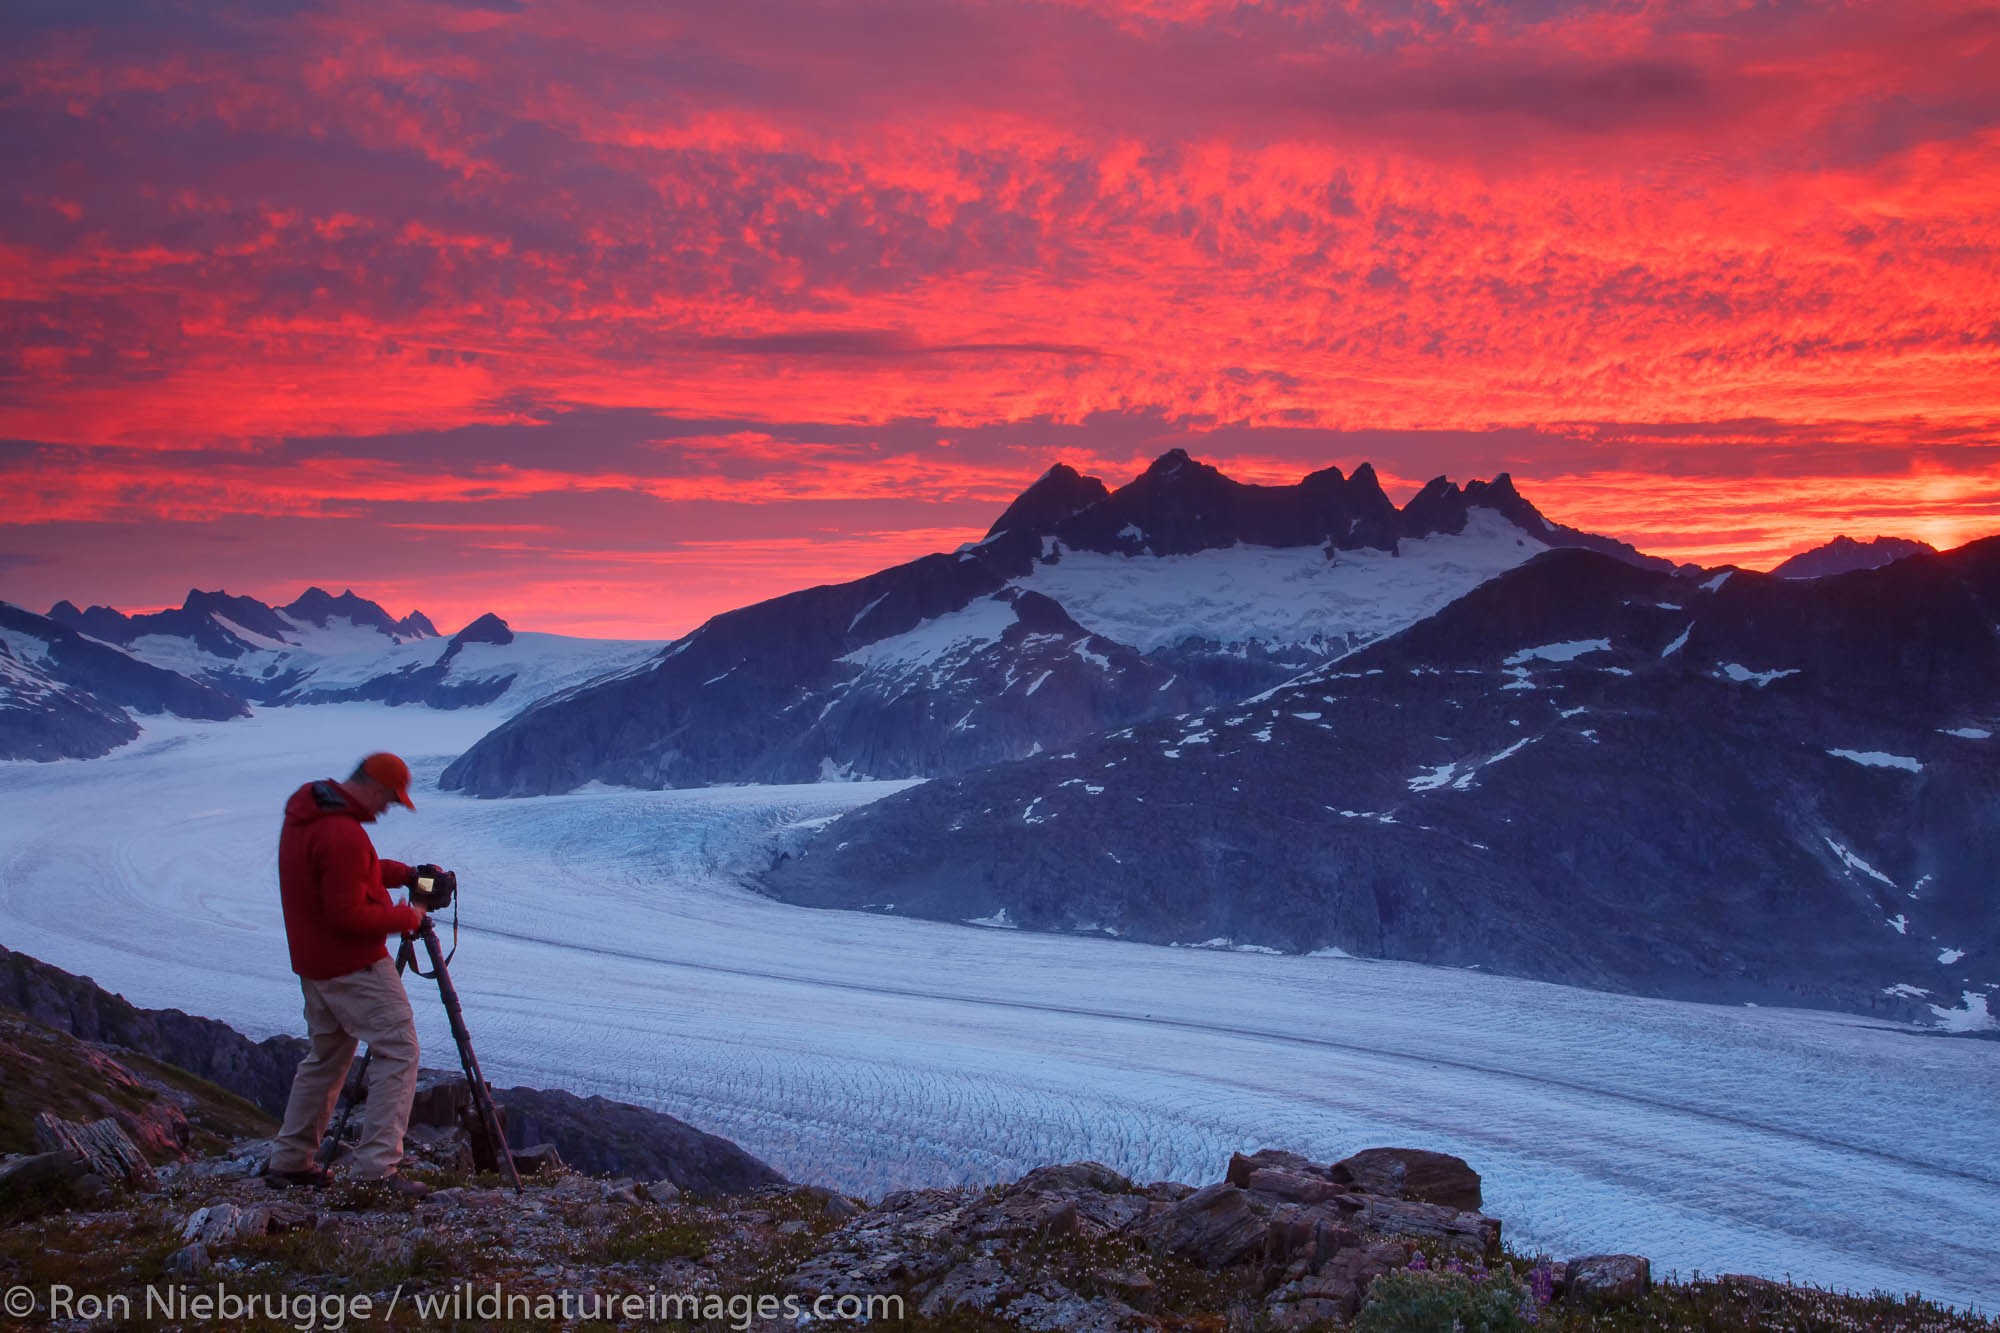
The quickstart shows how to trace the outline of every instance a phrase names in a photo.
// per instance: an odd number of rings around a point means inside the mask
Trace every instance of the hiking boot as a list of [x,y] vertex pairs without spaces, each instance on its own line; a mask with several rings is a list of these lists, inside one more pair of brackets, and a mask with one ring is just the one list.
[[380,1186],[395,1196],[408,1199],[420,1199],[434,1191],[432,1186],[411,1179],[399,1173],[392,1173],[383,1177],[361,1182],[366,1185]]
[[301,1170],[291,1171],[265,1170],[266,1184],[275,1189],[298,1188],[320,1189],[332,1184],[332,1173],[325,1167],[313,1164]]

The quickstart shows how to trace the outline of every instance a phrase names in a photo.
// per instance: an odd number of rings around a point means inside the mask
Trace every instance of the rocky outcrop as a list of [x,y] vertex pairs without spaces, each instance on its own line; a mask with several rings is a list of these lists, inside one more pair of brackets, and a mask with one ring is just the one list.
[[727,1139],[703,1132],[667,1114],[598,1097],[579,1097],[571,1093],[515,1087],[496,1091],[495,1100],[503,1113],[509,1145],[519,1149],[545,1143],[553,1146],[566,1164],[584,1172],[669,1181],[682,1190],[701,1195],[735,1194],[786,1184],[783,1176]]
[[[831,1235],[825,1250],[793,1271],[788,1283],[796,1290],[823,1289],[865,1294],[907,1289],[924,1317],[974,1314],[1008,1319],[1025,1328],[1119,1330],[1151,1327],[1160,1287],[1135,1257],[1199,1269],[1243,1316],[1293,1328],[1316,1318],[1352,1318],[1376,1276],[1404,1266],[1421,1250],[1490,1262],[1501,1252],[1498,1219],[1413,1198],[1411,1185],[1459,1190],[1478,1177],[1460,1160],[1440,1154],[1378,1148],[1340,1164],[1318,1164],[1272,1149],[1231,1160],[1227,1179],[1196,1190],[1170,1181],[1141,1187],[1097,1162],[1041,1168],[1015,1182],[984,1191],[922,1190],[893,1194]],[[1066,1255],[1063,1265],[1040,1261],[1052,1248]],[[1386,1166],[1398,1160],[1418,1166],[1398,1175]]]
[[[282,1116],[296,1066],[309,1047],[301,1038],[279,1035],[254,1043],[225,1024],[174,1010],[143,1010],[79,977],[26,955],[0,948],[0,1006],[17,1010],[37,1023],[88,1042],[126,1048],[185,1070],[246,1099],[271,1116]],[[669,1181],[701,1194],[725,1194],[784,1184],[782,1175],[732,1143],[662,1113],[601,1098],[514,1087],[496,1093],[512,1147],[552,1143],[565,1161],[585,1170]],[[463,1093],[462,1074],[434,1072],[419,1094],[449,1109]],[[452,1113],[421,1109],[415,1120],[449,1125]],[[125,1126],[138,1139],[148,1133],[136,1122]]]
[[193,1073],[248,1100],[269,1115],[282,1114],[297,1064],[307,1051],[307,1043],[299,1038],[279,1035],[254,1043],[224,1023],[172,1010],[143,1010],[97,986],[90,978],[76,976],[23,954],[0,947],[0,1006],[15,1009],[42,1025],[85,1041],[126,1047]]

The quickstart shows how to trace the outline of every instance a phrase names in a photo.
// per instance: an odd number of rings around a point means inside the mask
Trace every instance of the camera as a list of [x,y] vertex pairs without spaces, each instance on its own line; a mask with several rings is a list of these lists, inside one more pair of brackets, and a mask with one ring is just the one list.
[[451,904],[457,887],[455,873],[432,864],[416,866],[409,892],[409,901],[428,912],[441,911]]

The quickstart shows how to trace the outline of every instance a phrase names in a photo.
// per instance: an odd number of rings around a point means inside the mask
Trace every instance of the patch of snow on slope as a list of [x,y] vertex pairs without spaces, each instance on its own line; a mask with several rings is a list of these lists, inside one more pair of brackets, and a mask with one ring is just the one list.
[[257,649],[275,652],[285,651],[293,645],[283,640],[277,639],[248,628],[218,612],[209,612],[210,618],[230,634]]
[[1991,731],[1983,728],[1973,727],[1967,727],[1948,729],[1940,729],[1945,734],[1964,739],[1981,740],[1990,739],[1992,735]]
[[1072,645],[1071,649],[1074,654],[1099,671],[1108,673],[1111,669],[1111,662],[1108,656],[1090,651],[1086,646],[1089,641],[1085,639],[1078,639]]
[[1823,838],[1840,860],[1851,869],[1859,871],[1875,879],[1892,888],[1896,887],[1895,883],[1860,857],[1830,837]]
[[1733,573],[1733,570],[1725,570],[1702,583],[1701,590],[1707,592],[1714,592],[1718,590],[1726,583]]
[[1875,751],[1865,752],[1830,748],[1825,752],[1832,756],[1842,758],[1863,766],[1893,768],[1915,773],[1922,771],[1922,764],[1917,760],[1910,757]]
[[1330,561],[1320,546],[1274,548],[1243,545],[1182,556],[1116,555],[1066,550],[1060,564],[1039,566],[1016,585],[1052,596],[1080,624],[1111,639],[1148,652],[1196,637],[1222,643],[1323,643],[1335,652],[1351,641],[1372,639],[1414,623],[1479,585],[1547,548],[1489,509],[1473,508],[1464,533],[1402,542],[1400,557],[1373,550],[1341,551]]
[[2000,1029],[2000,1021],[1989,1011],[1987,995],[1966,991],[1962,993],[1963,1007],[1948,1009],[1933,1004],[1929,1007],[1937,1017],[1940,1027],[1949,1032],[1974,1032]]
[[1468,790],[1473,784],[1474,780],[1481,771],[1490,766],[1507,759],[1538,738],[1530,736],[1523,738],[1487,759],[1476,764],[1471,769],[1451,783],[1453,790]]
[[1693,622],[1690,622],[1677,638],[1662,651],[1661,657],[1665,658],[1674,654],[1684,647],[1691,633]]
[[988,916],[966,919],[966,924],[990,928],[1012,930],[1018,929],[1018,925],[1012,921],[1006,908],[1002,907],[996,912]]
[[1570,641],[1527,648],[1516,652],[1505,659],[1504,664],[1508,666],[1517,666],[1528,661],[1537,660],[1556,662],[1569,662],[1588,653],[1611,651],[1610,640],[1601,638],[1585,641]]
[[848,628],[850,632],[873,610],[887,598],[889,592],[884,592],[872,600],[858,612],[851,620]]
[[23,632],[7,629],[0,629],[0,644],[4,644],[15,659],[24,664],[42,664],[49,656],[49,645],[47,641]]
[[1937,961],[1943,965],[1949,966],[1956,963],[1965,956],[1965,950],[1947,948],[1940,951]]
[[1408,789],[1412,791],[1428,791],[1443,787],[1452,781],[1458,765],[1454,762],[1430,767],[1427,771],[1408,780]]
[[963,657],[995,640],[1017,620],[1012,604],[986,597],[976,599],[961,609],[931,618],[903,633],[877,640],[843,655],[839,660],[870,668],[909,671],[933,667],[949,657]]
[[1754,683],[1760,688],[1767,687],[1772,681],[1800,673],[1800,669],[1779,669],[1762,672],[1756,672],[1735,663],[1721,664],[1720,673],[1736,683]]

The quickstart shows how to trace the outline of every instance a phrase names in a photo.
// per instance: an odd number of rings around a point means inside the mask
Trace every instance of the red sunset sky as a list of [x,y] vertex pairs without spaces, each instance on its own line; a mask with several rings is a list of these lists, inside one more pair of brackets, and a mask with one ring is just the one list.
[[1120,483],[1175,444],[1248,481],[1373,460],[1399,499],[1423,479],[1509,471],[1547,515],[1683,559],[1763,565],[1839,533],[1912,535],[1948,547],[2000,527],[2000,9],[1928,0],[1873,4],[1651,0],[1396,3],[904,0],[391,4],[365,0],[23,0],[0,10],[0,230],[0,596],[42,612],[59,597],[139,609],[177,602],[191,585],[287,601],[311,581],[426,610],[448,631],[489,607],[523,628],[666,638],[731,605],[873,569],[978,536],[1011,496],[1057,459]]

